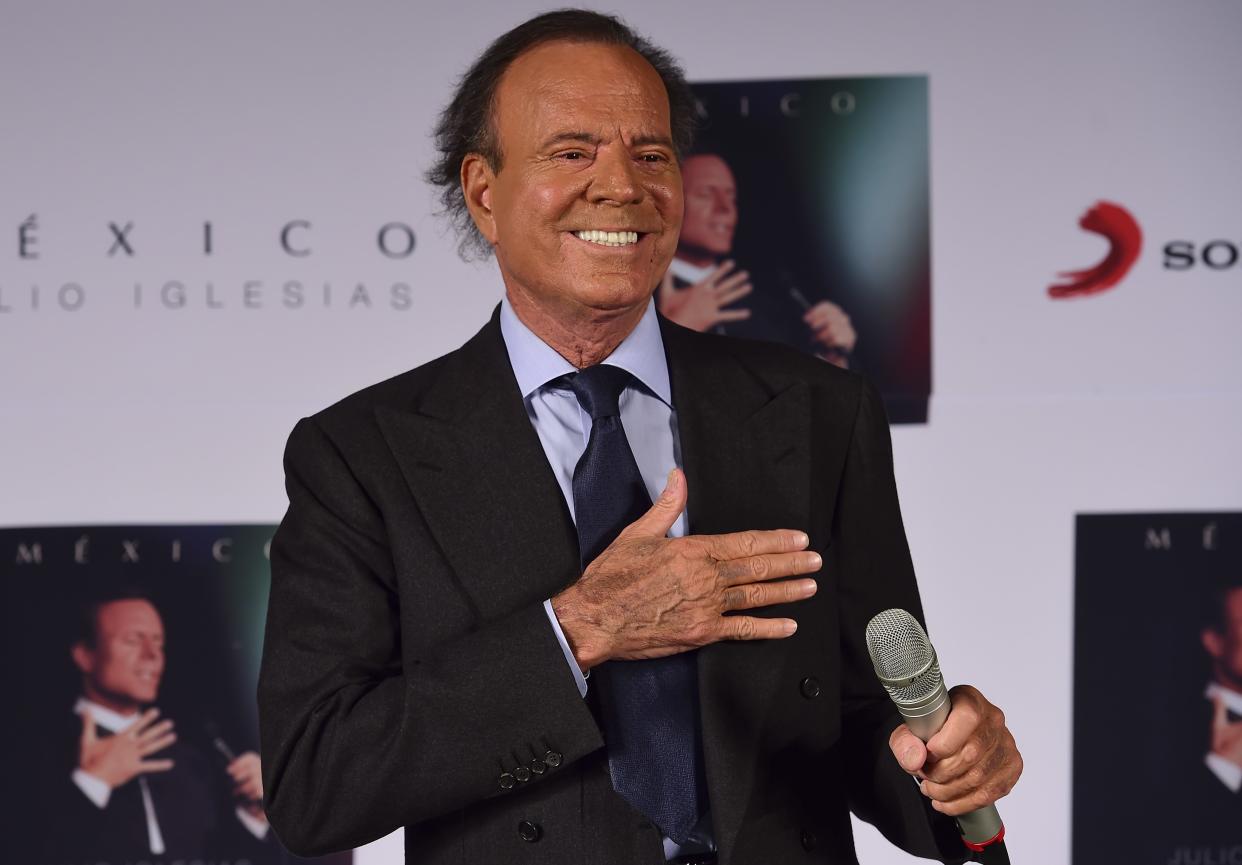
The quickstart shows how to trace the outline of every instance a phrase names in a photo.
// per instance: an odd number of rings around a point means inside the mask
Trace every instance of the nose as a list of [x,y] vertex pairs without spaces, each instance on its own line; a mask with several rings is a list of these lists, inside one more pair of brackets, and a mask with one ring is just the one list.
[[627,149],[617,145],[602,147],[597,151],[592,180],[587,190],[587,197],[593,203],[618,205],[639,203],[643,198],[644,191],[636,173],[636,168]]

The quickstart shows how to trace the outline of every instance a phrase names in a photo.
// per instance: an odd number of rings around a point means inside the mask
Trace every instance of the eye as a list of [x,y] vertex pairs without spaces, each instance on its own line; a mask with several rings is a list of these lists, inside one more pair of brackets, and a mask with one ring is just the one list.
[[640,155],[640,161],[651,164],[661,164],[669,161],[667,156],[665,154],[657,152],[648,152]]
[[589,154],[581,150],[568,150],[556,154],[553,158],[565,161],[581,161],[589,158]]

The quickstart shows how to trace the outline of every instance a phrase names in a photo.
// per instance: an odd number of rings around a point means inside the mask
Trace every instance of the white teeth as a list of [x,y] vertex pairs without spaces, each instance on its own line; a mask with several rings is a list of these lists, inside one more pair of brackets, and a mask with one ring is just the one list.
[[574,232],[576,236],[585,241],[607,246],[622,246],[638,242],[638,233],[631,231],[614,231],[586,230]]

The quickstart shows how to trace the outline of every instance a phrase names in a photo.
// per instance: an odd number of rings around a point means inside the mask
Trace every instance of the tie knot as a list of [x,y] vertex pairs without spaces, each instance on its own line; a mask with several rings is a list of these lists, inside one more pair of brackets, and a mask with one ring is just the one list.
[[600,364],[585,369],[570,376],[568,382],[583,409],[595,420],[606,417],[619,417],[619,396],[632,379],[630,373],[618,367]]

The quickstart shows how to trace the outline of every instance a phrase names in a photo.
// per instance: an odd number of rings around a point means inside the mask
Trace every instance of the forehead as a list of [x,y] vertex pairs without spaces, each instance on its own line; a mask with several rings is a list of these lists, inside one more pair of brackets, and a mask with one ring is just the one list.
[[701,154],[687,158],[684,162],[682,170],[683,176],[683,183],[688,187],[694,185],[711,185],[732,187],[736,184],[731,170],[722,158],[713,154]]
[[154,606],[145,600],[137,599],[127,599],[106,603],[100,607],[97,614],[97,623],[101,633],[113,633],[129,630],[141,630],[151,632],[162,632],[162,621]]
[[623,136],[640,135],[670,136],[668,96],[658,73],[642,56],[627,46],[557,41],[536,46],[515,59],[504,73],[496,90],[495,114],[499,135],[506,141],[517,136],[535,138],[567,131],[578,131],[601,135],[619,130]]

